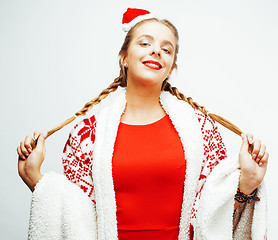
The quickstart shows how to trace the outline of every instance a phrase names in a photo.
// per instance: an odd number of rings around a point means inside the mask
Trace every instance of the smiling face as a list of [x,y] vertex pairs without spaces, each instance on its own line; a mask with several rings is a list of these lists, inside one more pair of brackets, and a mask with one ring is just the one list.
[[154,85],[160,87],[165,79],[169,76],[174,67],[174,63],[176,51],[176,38],[172,31],[165,25],[157,21],[148,21],[137,27],[132,36],[132,39],[125,55],[122,55],[122,62],[126,64],[127,72],[127,83],[132,84]]

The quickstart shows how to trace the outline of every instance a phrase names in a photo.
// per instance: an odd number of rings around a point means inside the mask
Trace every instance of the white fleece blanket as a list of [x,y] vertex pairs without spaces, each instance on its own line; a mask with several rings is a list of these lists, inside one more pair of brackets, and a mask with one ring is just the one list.
[[[266,197],[264,183],[259,188],[258,195],[261,199],[261,201],[251,205],[247,205],[238,209],[236,215],[237,220],[233,229],[233,196],[236,190],[238,179],[240,172],[236,163],[230,159],[226,159],[217,166],[209,177],[203,190],[201,199],[199,204],[197,220],[197,226],[194,239],[203,240],[229,240],[233,239],[242,240],[261,240],[266,239]],[[92,240],[97,239],[97,230],[96,211],[94,205],[91,201],[78,186],[68,180],[65,176],[58,174],[52,172],[44,175],[33,192],[32,199],[29,232],[29,240],[53,239],[84,240],[88,239]]]
[[33,240],[56,240],[60,239],[77,240],[92,240],[97,239],[96,216],[96,212],[91,201],[77,185],[69,181],[65,176],[52,172],[44,175],[43,177],[36,186],[32,196],[31,211],[30,218],[28,239]]
[[236,191],[240,174],[239,166],[238,162],[230,158],[228,158],[218,164],[208,178],[203,190],[201,198],[199,203],[195,237],[195,239],[200,239],[213,240],[217,239],[226,240],[234,239],[241,240],[262,240],[266,239],[267,221],[266,195],[264,182],[259,186],[257,196],[261,198],[259,202],[248,204],[244,204],[236,210],[234,216],[233,213],[234,200],[233,198]]
[[[80,143],[80,148],[75,151],[76,157],[80,157],[81,151],[92,162],[93,190],[93,199],[95,203],[84,193],[78,185],[69,181],[65,176],[53,173],[45,174],[36,187],[33,193],[30,220],[29,239],[80,239],[117,240],[116,205],[112,174],[112,160],[114,144],[121,116],[126,106],[125,89],[120,87],[111,94],[86,115],[94,114],[97,122],[97,127],[90,125],[95,138],[94,145],[89,137],[82,141],[78,134],[80,130],[87,127],[86,122],[81,122],[72,132],[72,145],[76,148],[75,144]],[[179,240],[189,240],[189,227],[191,222],[195,229],[194,240],[230,240],[234,239],[241,240],[266,240],[266,197],[264,185],[260,186],[258,192],[261,201],[251,205],[245,204],[236,211],[233,225],[233,214],[234,196],[237,188],[240,172],[237,159],[226,158],[220,161],[208,176],[196,203],[197,216],[191,219],[191,210],[197,193],[202,185],[200,180],[201,166],[204,159],[204,144],[199,122],[194,111],[191,106],[166,92],[162,92],[159,100],[172,122],[179,135],[185,151],[185,158],[187,162],[187,168],[184,185],[183,203],[181,211]],[[207,128],[202,130],[212,131],[213,129],[209,124]],[[72,178],[77,183],[77,178]]]

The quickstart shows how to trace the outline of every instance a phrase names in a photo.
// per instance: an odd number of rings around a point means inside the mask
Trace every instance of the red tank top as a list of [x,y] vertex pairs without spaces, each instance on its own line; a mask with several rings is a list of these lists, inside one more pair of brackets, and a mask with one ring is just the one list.
[[165,117],[153,123],[145,125],[132,125],[120,123],[115,144],[112,162],[112,169],[117,209],[118,234],[119,240],[152,240],[156,239],[165,240],[177,240],[178,238],[181,209],[183,198],[183,185],[185,177],[186,165],[183,148],[179,136],[167,114]]

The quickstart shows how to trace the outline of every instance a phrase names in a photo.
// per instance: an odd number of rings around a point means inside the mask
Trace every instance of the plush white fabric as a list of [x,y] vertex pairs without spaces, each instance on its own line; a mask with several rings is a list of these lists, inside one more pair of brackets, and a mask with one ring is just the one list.
[[[121,116],[126,106],[125,89],[120,87],[88,113],[86,117],[95,116],[97,124],[95,130],[95,142],[91,146],[89,140],[82,142],[82,151],[91,157],[94,192],[93,197],[96,205],[87,197],[78,186],[70,182],[63,176],[55,174],[45,175],[37,185],[33,195],[32,200],[29,235],[30,239],[84,239],[117,240],[116,204],[112,173],[112,160],[114,145]],[[233,231],[233,214],[234,196],[237,188],[240,172],[237,159],[226,159],[221,161],[208,176],[204,186],[197,206],[198,210],[196,219],[191,219],[191,210],[201,186],[199,179],[204,158],[202,133],[194,110],[186,102],[178,100],[168,92],[162,92],[160,99],[162,106],[169,116],[180,137],[184,149],[187,162],[187,168],[184,185],[184,192],[180,223],[179,240],[188,240],[190,223],[194,224],[195,232],[194,238],[199,240],[212,239],[228,240],[233,239],[249,239],[252,233],[252,239],[264,239],[266,232],[266,204],[264,186],[259,187],[258,193],[262,200],[258,203],[239,209],[236,213],[238,220]],[[75,136],[82,126],[81,122],[71,134]]]
[[53,239],[88,240],[97,239],[96,214],[95,208],[91,201],[78,186],[68,180],[65,176],[52,172],[44,175],[43,177],[36,186],[32,196],[31,210],[29,226],[29,234],[28,239],[33,240],[55,240]]
[[[235,239],[239,240],[244,239],[244,240],[253,239],[266,239],[266,196],[264,183],[260,187],[257,196],[261,198],[260,202],[249,204],[244,204],[244,208],[239,208],[235,214],[240,214],[239,221],[235,222],[236,226],[233,232],[233,214],[234,200],[233,198],[237,189],[238,182],[240,174],[239,166],[238,162],[228,158],[217,165],[208,178],[204,186],[201,199],[199,204],[195,239],[203,239],[212,240],[217,239],[226,240]],[[254,205],[256,206],[254,210]]]

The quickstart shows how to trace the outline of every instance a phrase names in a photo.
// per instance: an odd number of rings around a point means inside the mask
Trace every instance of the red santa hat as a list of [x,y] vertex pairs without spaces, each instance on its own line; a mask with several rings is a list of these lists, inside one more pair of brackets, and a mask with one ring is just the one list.
[[149,19],[154,17],[149,11],[142,9],[130,8],[129,7],[123,15],[122,22],[122,27],[123,31],[128,32],[132,27],[138,23],[143,20]]

